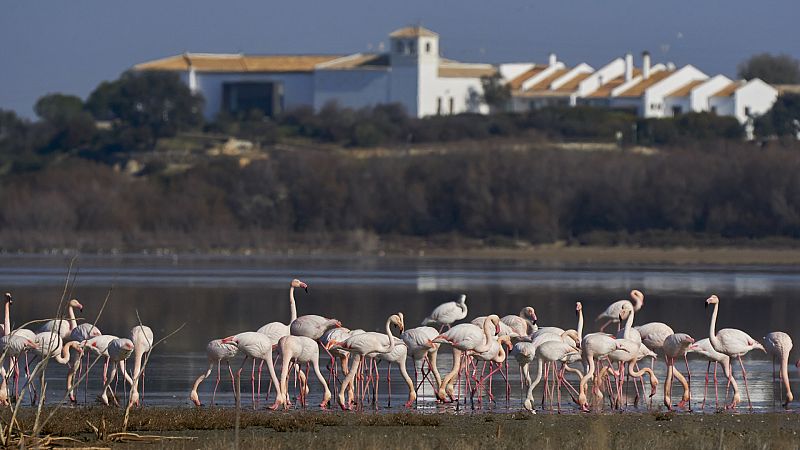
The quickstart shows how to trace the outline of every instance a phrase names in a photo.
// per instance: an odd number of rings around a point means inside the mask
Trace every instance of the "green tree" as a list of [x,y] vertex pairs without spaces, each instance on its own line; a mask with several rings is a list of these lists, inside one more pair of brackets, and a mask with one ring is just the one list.
[[800,94],[787,93],[778,97],[770,110],[756,120],[756,131],[759,135],[764,137],[772,135],[783,136],[795,136],[798,130],[795,121],[800,121]]
[[196,128],[202,124],[202,112],[203,100],[201,96],[192,93],[175,72],[127,71],[119,79],[109,83],[102,83],[90,96],[87,102],[88,107],[98,119],[115,119],[117,128],[132,128],[134,132],[125,134],[140,136],[139,145],[153,146],[157,138],[173,136],[178,131]]
[[40,118],[56,126],[62,125],[79,114],[83,112],[84,106],[83,101],[77,96],[55,93],[48,94],[38,99],[33,109]]
[[503,82],[502,77],[498,74],[480,77],[483,90],[483,99],[488,105],[494,109],[502,111],[505,111],[511,98],[511,91],[509,85]]
[[795,84],[800,83],[800,61],[786,54],[774,55],[767,53],[763,53],[752,56],[738,66],[738,77],[745,79],[759,78],[768,83],[779,84]]

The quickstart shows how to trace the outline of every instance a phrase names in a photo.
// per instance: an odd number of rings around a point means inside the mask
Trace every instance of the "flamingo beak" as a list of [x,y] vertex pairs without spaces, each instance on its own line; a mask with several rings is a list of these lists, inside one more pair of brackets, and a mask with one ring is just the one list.
[[300,285],[305,291],[307,293],[309,293],[308,285],[305,283],[301,282]]

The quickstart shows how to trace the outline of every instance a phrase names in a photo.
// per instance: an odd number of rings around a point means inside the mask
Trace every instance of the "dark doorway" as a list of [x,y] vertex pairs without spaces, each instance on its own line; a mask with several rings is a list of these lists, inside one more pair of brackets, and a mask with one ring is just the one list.
[[273,116],[281,112],[282,98],[282,84],[275,82],[234,82],[223,84],[223,109],[229,113],[235,115],[241,113],[245,113],[254,109],[262,111],[267,116]]

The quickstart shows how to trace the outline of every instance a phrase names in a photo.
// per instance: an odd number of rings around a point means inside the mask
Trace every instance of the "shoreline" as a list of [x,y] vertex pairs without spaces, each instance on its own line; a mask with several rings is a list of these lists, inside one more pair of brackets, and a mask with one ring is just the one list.
[[90,258],[195,258],[200,259],[233,258],[383,258],[433,260],[515,261],[546,265],[595,265],[599,264],[622,265],[652,265],[791,266],[800,264],[800,248],[785,249],[746,247],[627,247],[543,245],[525,248],[487,247],[475,248],[415,248],[362,251],[337,248],[327,249],[291,248],[266,250],[240,249],[229,249],[213,251],[187,252],[164,248],[146,249],[136,252],[101,251],[93,252],[83,252],[72,249],[51,249],[39,252],[7,251],[0,252],[0,258],[40,258],[82,256]]

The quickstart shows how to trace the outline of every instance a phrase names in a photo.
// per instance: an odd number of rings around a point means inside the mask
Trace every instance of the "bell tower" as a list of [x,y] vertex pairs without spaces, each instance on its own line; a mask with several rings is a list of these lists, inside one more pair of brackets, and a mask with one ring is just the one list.
[[425,91],[432,88],[438,75],[439,57],[439,37],[437,33],[420,26],[411,26],[396,30],[389,35],[390,41],[391,86],[389,98],[391,102],[396,102],[404,105],[409,115],[413,117],[420,117],[422,112],[420,104],[425,98]]

